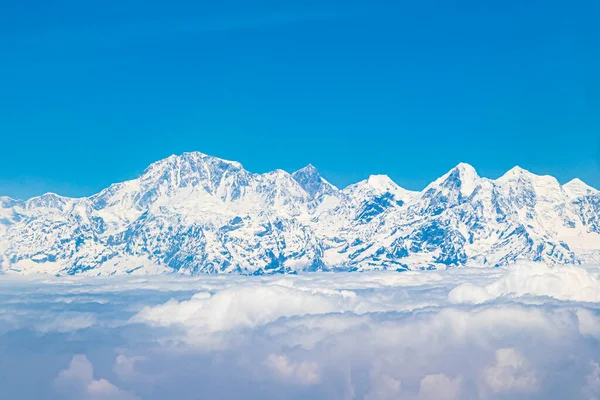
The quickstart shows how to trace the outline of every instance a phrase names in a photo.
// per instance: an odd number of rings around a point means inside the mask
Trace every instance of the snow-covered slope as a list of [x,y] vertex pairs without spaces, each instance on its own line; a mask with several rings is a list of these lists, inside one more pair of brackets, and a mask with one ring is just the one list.
[[460,164],[419,192],[406,191],[384,175],[376,175],[341,190],[324,180],[312,165],[290,174],[281,170],[260,174],[249,173],[238,163],[195,152],[166,158],[149,166],[138,179],[115,184],[88,198],[67,198],[50,193],[23,202],[0,196],[0,265],[4,273],[39,273],[104,275],[130,273],[290,273],[299,271],[438,268],[463,265],[497,266],[523,259],[559,264],[600,261],[600,193],[577,179],[562,186],[552,177],[535,175],[516,166],[497,180],[482,179],[469,164]]

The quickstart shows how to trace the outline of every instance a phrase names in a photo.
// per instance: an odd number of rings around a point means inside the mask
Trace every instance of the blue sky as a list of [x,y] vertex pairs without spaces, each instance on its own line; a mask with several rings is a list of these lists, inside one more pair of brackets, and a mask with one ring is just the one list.
[[102,2],[24,0],[0,3],[0,194],[22,198],[52,191],[71,196],[89,195],[114,182],[135,177],[151,162],[175,153],[194,150],[241,162],[249,171],[262,172],[279,168],[292,171],[312,162],[331,182],[341,187],[376,173],[386,173],[404,188],[420,189],[461,161],[471,163],[482,176],[496,177],[516,164],[539,174],[552,174],[564,183],[576,176],[600,188],[600,28],[596,20],[600,7],[596,1],[421,1],[417,2],[347,1],[259,1],[181,2],[109,0]]

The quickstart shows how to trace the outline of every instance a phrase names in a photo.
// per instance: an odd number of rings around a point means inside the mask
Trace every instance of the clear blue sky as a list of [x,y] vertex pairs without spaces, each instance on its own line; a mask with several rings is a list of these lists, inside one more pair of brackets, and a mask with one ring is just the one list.
[[134,178],[151,162],[174,153],[194,150],[241,162],[249,171],[262,172],[278,168],[292,171],[312,162],[329,180],[341,187],[375,173],[386,173],[405,188],[419,189],[461,161],[471,163],[482,176],[496,177],[516,164],[537,173],[554,175],[564,183],[576,176],[600,188],[600,4],[597,0],[411,1],[187,1],[116,0],[96,1],[66,0],[22,0],[0,2],[0,194],[23,198],[49,191],[72,196],[89,195],[114,182]]

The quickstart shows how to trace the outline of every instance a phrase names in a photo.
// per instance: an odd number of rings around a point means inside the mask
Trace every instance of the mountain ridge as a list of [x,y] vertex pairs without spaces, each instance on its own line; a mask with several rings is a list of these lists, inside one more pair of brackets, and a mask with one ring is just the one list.
[[409,191],[399,186],[386,175],[375,175],[340,190],[325,180],[312,164],[291,173],[281,170],[258,174],[247,171],[239,162],[225,160],[198,152],[188,152],[151,163],[138,178],[114,184],[89,197],[71,198],[49,193],[23,201],[0,197],[0,267],[4,273],[36,273],[100,275],[175,272],[190,274],[209,273],[290,273],[319,270],[432,269],[466,265],[494,266],[507,264],[522,258],[554,264],[584,263],[600,260],[600,192],[578,179],[562,185],[553,177],[534,174],[516,166],[496,180],[480,177],[472,166],[462,162],[420,191]]

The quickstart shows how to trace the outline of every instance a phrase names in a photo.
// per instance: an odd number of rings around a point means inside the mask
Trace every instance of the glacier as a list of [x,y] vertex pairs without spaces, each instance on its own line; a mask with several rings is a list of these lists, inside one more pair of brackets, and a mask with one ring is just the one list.
[[231,273],[256,275],[316,271],[345,271],[443,269],[460,266],[494,267],[512,264],[520,260],[539,261],[549,264],[580,264],[600,262],[600,192],[576,178],[563,186],[554,177],[536,175],[516,166],[496,180],[480,177],[472,166],[461,163],[419,192],[403,189],[385,175],[375,175],[341,190],[331,184],[311,165],[292,173],[281,170],[260,174],[249,172],[239,163],[195,152],[169,157],[151,164],[137,179],[115,184],[90,197],[70,198],[49,193],[23,201],[0,196],[0,272],[6,274],[101,275],[178,273],[188,275]]

